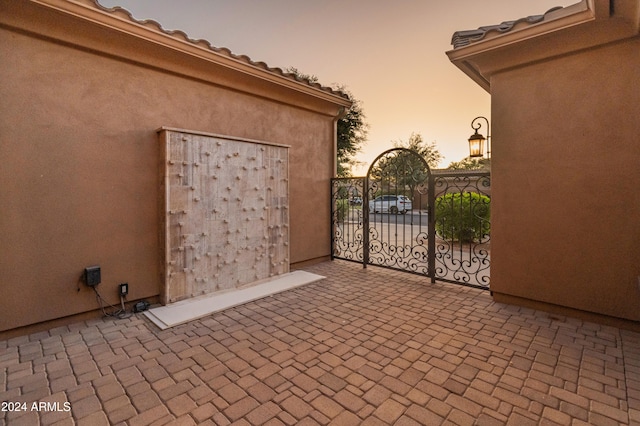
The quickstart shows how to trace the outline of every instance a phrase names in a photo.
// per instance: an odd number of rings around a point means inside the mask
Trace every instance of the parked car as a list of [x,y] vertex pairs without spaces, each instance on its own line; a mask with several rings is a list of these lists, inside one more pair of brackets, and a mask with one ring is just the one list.
[[408,211],[412,210],[412,203],[410,199],[403,195],[382,195],[369,202],[369,212],[371,213],[386,212],[394,214],[400,213],[404,214]]

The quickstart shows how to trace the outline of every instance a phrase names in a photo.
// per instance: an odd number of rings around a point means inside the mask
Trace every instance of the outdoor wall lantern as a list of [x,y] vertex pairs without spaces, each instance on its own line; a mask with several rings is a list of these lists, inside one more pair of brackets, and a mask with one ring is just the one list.
[[[469,137],[468,141],[469,143],[470,157],[473,158],[484,157],[484,145],[485,139],[487,142],[487,158],[490,158],[490,125],[488,119],[484,117],[480,116],[473,119],[471,125],[474,130],[474,134]],[[482,123],[476,122],[481,119],[485,120],[487,128],[487,139],[481,134],[477,131],[482,127]]]

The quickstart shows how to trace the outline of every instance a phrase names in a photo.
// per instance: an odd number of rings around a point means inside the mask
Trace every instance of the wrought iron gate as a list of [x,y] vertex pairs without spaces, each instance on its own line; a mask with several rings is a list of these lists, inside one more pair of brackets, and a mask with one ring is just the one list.
[[431,279],[488,289],[490,281],[490,173],[481,171],[431,171],[423,158],[415,152],[404,148],[396,148],[384,152],[373,161],[365,177],[332,179],[332,258],[359,262],[365,266],[374,265],[424,275]]

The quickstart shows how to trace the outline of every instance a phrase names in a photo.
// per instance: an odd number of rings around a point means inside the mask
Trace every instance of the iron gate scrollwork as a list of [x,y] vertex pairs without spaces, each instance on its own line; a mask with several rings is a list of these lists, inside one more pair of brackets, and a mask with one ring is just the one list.
[[417,152],[402,148],[395,148],[384,152],[373,161],[365,177],[343,178],[332,179],[332,258],[351,261],[405,271],[430,277],[432,283],[436,280],[455,283],[488,290],[490,282],[490,173],[486,171],[468,171],[430,170],[425,160]]

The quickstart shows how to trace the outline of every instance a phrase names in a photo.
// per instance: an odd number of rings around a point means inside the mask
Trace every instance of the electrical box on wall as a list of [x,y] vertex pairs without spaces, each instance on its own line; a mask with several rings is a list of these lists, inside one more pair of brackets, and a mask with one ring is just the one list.
[[100,284],[101,280],[101,271],[100,266],[91,266],[84,269],[84,281],[86,285],[92,287]]

